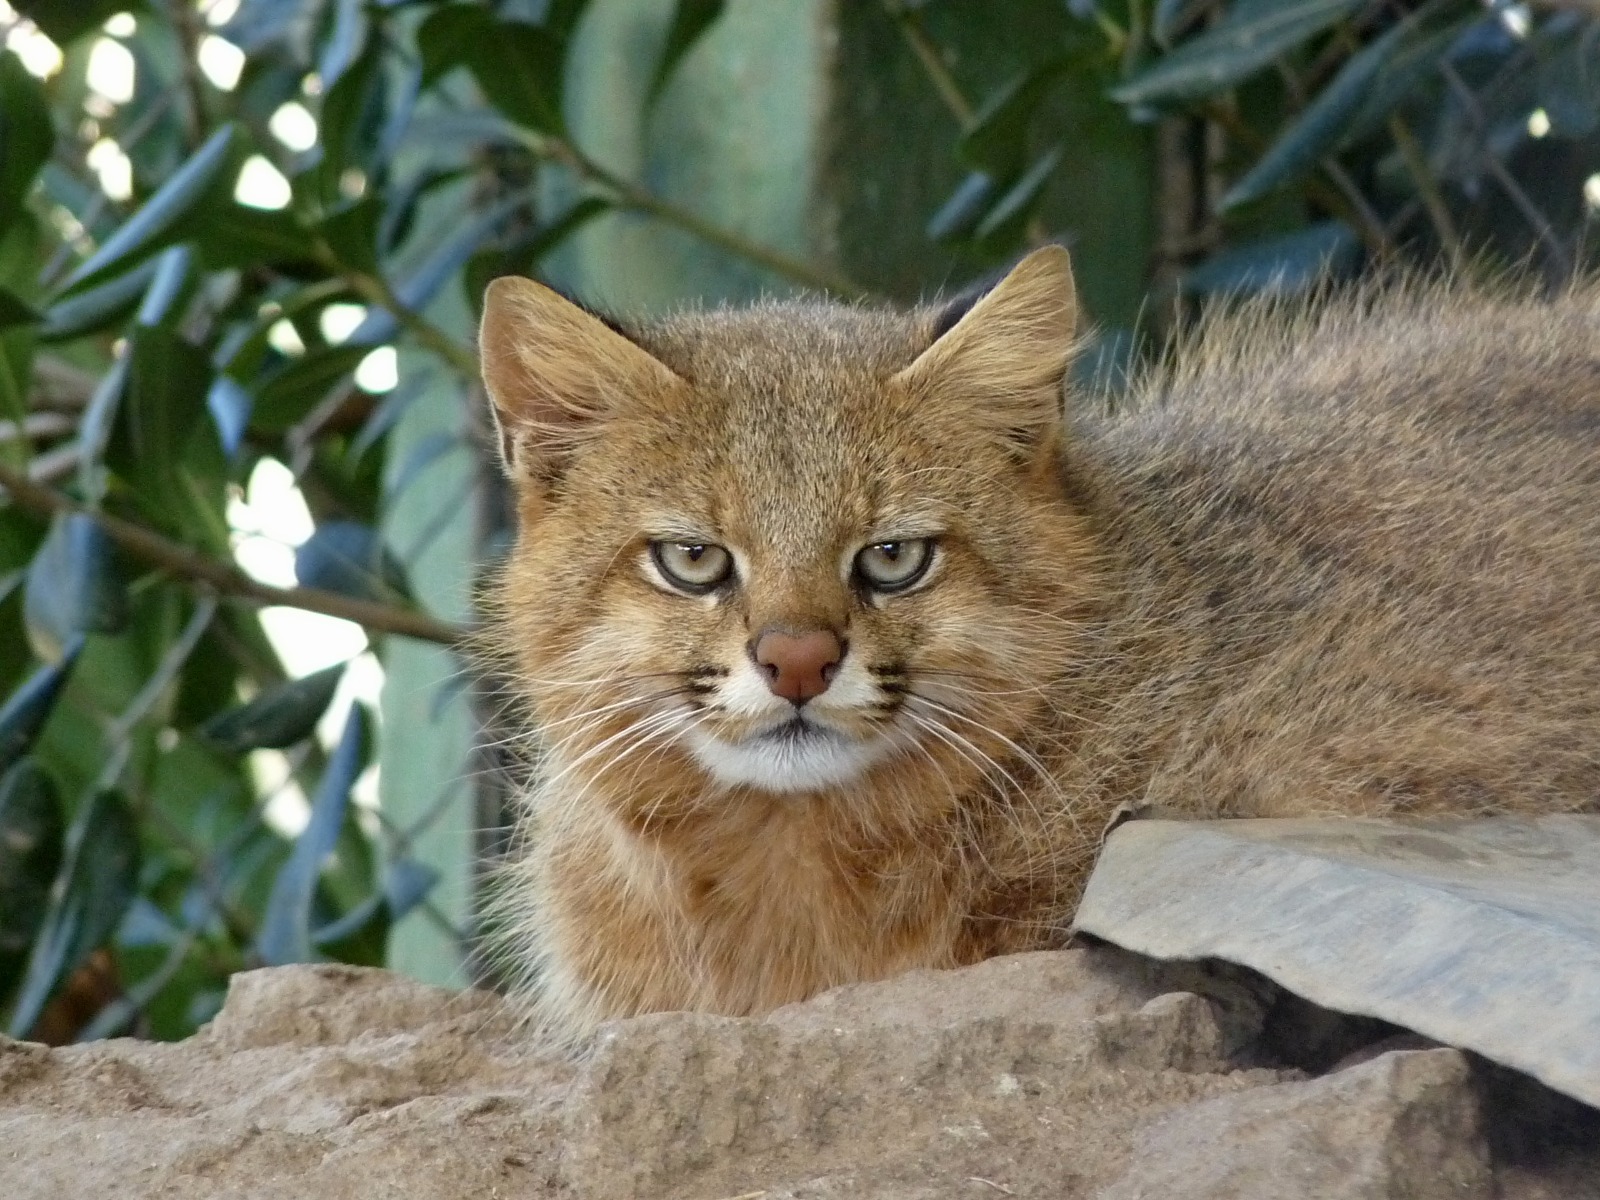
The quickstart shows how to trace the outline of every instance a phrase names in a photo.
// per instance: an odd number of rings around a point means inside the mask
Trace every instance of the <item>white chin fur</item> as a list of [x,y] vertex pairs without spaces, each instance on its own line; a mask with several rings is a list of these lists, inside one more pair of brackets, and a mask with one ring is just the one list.
[[866,743],[848,741],[836,735],[822,734],[799,741],[755,739],[740,743],[727,742],[697,729],[689,732],[689,745],[697,761],[716,781],[727,786],[746,785],[773,792],[801,792],[851,782],[893,748],[890,742],[882,737]]

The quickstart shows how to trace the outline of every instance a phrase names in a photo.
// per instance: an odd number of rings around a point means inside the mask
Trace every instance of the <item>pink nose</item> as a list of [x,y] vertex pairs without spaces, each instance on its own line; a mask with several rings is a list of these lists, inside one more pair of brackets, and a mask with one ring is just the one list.
[[830,631],[818,630],[797,634],[776,630],[767,630],[757,636],[752,647],[752,656],[765,677],[769,689],[778,696],[800,705],[821,694],[827,689],[843,655],[843,647],[838,637]]

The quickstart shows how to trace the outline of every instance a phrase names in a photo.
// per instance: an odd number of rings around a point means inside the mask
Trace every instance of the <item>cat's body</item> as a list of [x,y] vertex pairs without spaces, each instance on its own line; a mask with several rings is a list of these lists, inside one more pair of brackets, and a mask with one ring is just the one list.
[[939,313],[894,314],[799,303],[675,318],[624,339],[535,284],[501,284],[485,325],[485,364],[521,497],[523,532],[501,583],[499,640],[532,703],[548,758],[529,799],[528,841],[509,878],[510,948],[552,1027],[575,1033],[608,1016],[666,1009],[756,1013],[836,984],[1051,944],[1061,938],[1107,819],[1124,802],[1200,817],[1600,809],[1600,295],[1583,291],[1549,304],[1492,301],[1461,290],[1414,288],[1349,299],[1293,319],[1258,308],[1213,329],[1110,414],[1083,402],[1062,425],[1058,400],[1075,314],[1064,254],[1036,254],[946,332]]

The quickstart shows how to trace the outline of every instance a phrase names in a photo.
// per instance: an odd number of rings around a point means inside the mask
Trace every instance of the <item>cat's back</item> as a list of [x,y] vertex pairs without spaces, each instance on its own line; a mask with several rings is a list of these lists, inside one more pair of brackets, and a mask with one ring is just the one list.
[[1582,808],[1600,801],[1600,333],[1600,292],[1589,286],[1548,301],[1498,298],[1444,286],[1416,286],[1354,295],[1293,315],[1261,305],[1211,325],[1169,367],[1146,380],[1120,412],[1083,422],[1084,468],[1095,482],[1110,541],[1127,560],[1121,653],[1148,660],[1130,727],[1156,761],[1150,798],[1221,813]]

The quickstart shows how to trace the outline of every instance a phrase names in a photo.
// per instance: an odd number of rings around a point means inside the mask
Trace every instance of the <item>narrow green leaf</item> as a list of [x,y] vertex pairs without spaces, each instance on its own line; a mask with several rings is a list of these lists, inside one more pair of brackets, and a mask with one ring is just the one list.
[[1197,15],[1197,10],[1215,0],[1156,0],[1150,22],[1152,36],[1163,45],[1168,45],[1182,26]]
[[336,386],[343,384],[370,350],[367,345],[347,344],[309,352],[291,360],[249,386],[254,398],[250,426],[264,433],[281,433],[303,418]]
[[237,455],[247,431],[253,407],[253,399],[249,391],[227,374],[218,374],[206,396],[206,406],[212,417],[224,452],[230,459]]
[[96,502],[104,495],[107,481],[106,476],[105,456],[113,435],[126,391],[129,372],[129,355],[124,349],[100,380],[86,408],[79,429],[78,443],[81,455],[79,476],[80,486],[86,498]]
[[221,168],[228,162],[237,131],[231,124],[214,132],[165,183],[86,261],[77,268],[66,281],[69,289],[160,248],[164,235],[207,195]]
[[611,201],[597,197],[585,197],[575,202],[558,217],[539,227],[527,242],[516,249],[518,253],[525,256],[530,268],[588,222],[614,208]]
[[1019,171],[1026,155],[1028,129],[1035,113],[1070,62],[1057,58],[1036,66],[1015,77],[987,98],[958,143],[958,154],[968,165],[1002,175]]
[[319,950],[340,961],[383,966],[383,953],[388,930],[425,898],[441,876],[436,870],[410,859],[401,859],[390,866],[385,872],[382,886],[339,918],[317,929],[312,936],[312,943]]
[[322,157],[316,168],[318,194],[325,209],[348,203],[343,188],[346,171],[356,170],[370,176],[383,174],[388,165],[378,160],[377,151],[387,117],[387,85],[381,46],[371,45],[356,59],[325,94],[319,116],[319,139]]
[[103,944],[113,933],[136,893],[140,853],[139,831],[135,816],[126,801],[114,792],[100,792],[82,809],[68,836],[65,862],[49,913],[36,940],[11,1018],[11,1036],[27,1037],[52,994],[95,948]]
[[55,141],[48,100],[42,83],[27,72],[15,54],[0,52],[0,233],[7,229],[20,211],[40,169],[49,159]]
[[1129,106],[1192,98],[1218,92],[1251,75],[1275,59],[1364,6],[1367,0],[1291,0],[1257,11],[1230,14],[1228,20],[1179,46],[1110,92],[1116,101]]
[[936,241],[950,241],[969,235],[991,204],[998,188],[998,181],[990,173],[978,171],[968,175],[946,201],[928,221],[925,231],[929,238]]
[[8,289],[0,287],[0,330],[18,325],[32,324],[41,321],[41,315],[25,302]]
[[319,234],[334,252],[342,264],[372,274],[379,272],[379,255],[378,238],[384,201],[373,193],[353,203],[346,204],[325,217],[318,228]]
[[62,805],[52,780],[32,760],[25,758],[0,775],[0,1000],[9,995],[17,982],[13,974],[46,918],[50,892],[60,864],[65,823]]
[[1348,59],[1338,73],[1277,139],[1253,168],[1227,191],[1221,199],[1218,207],[1223,212],[1263,196],[1280,184],[1306,171],[1338,142],[1349,121],[1364,102],[1374,77],[1387,65],[1399,45],[1412,31],[1409,23],[1401,22]]
[[725,0],[677,0],[658,63],[647,94],[647,104],[653,104],[685,55],[721,16],[725,8]]
[[333,850],[345,818],[350,792],[367,759],[368,721],[364,708],[355,704],[312,801],[310,820],[296,841],[289,857],[277,875],[263,915],[256,948],[261,958],[270,965],[310,961],[316,957],[312,943],[313,900],[324,863]]
[[99,524],[85,513],[59,515],[29,568],[24,595],[24,616],[30,643],[42,657],[56,658],[78,634],[117,632],[126,623],[128,612],[126,588],[118,570],[113,543]]
[[139,324],[149,326],[162,324],[173,314],[191,279],[194,255],[190,247],[180,245],[167,248],[155,258],[156,270],[143,299],[136,319]]
[[332,88],[360,54],[367,41],[368,28],[362,0],[334,0],[333,28],[318,60],[318,73],[326,88]]
[[59,661],[41,666],[16,690],[0,709],[0,771],[7,770],[31,749],[38,735],[52,712],[55,702],[68,678],[83,644],[80,638],[67,647]]
[[0,416],[12,420],[22,420],[30,409],[30,387],[36,339],[35,330],[31,325],[19,325],[0,330]]
[[[437,247],[417,268],[393,287],[395,295],[403,306],[414,311],[423,311],[446,282],[453,278],[472,255],[508,221],[510,217],[527,206],[530,197],[517,192],[480,213]],[[349,343],[358,346],[369,346],[392,340],[399,331],[399,322],[386,309],[374,308],[350,337]]]
[[184,455],[197,437],[215,436],[204,407],[212,379],[212,368],[205,352],[164,327],[138,326],[131,332],[128,385],[107,453],[107,461],[117,474],[132,484],[143,509],[168,527],[192,528],[200,514],[180,476]]
[[614,207],[610,201],[592,196],[576,201],[558,217],[536,228],[504,249],[491,248],[474,253],[468,260],[461,276],[469,306],[475,315],[480,313],[484,291],[492,280],[506,274],[531,274],[542,259],[590,221]]
[[1353,268],[1359,256],[1360,242],[1353,230],[1341,221],[1325,221],[1288,234],[1258,241],[1221,253],[1187,273],[1181,282],[1184,290],[1194,293],[1249,293],[1267,291],[1289,294],[1306,288],[1327,275]]
[[206,723],[199,732],[202,738],[228,753],[239,754],[262,748],[283,749],[301,742],[312,734],[331,700],[345,671],[345,664],[338,665],[268,688],[244,705],[221,713]]
[[473,4],[455,4],[436,9],[420,26],[416,39],[423,61],[423,87],[457,66],[466,66],[489,101],[508,119],[522,126],[546,132],[561,132],[560,102],[563,59],[561,41],[545,28],[522,22],[497,20],[489,9]]
[[1039,158],[1001,198],[983,219],[975,231],[975,238],[980,241],[990,239],[1003,230],[1020,225],[1040,197],[1063,156],[1062,148],[1057,146]]
[[69,340],[119,324],[134,307],[155,275],[160,263],[152,258],[130,271],[114,276],[103,284],[67,294],[50,305],[45,311],[44,322],[39,331],[41,341]]
[[451,451],[463,446],[462,436],[457,432],[449,430],[436,430],[419,439],[408,451],[405,457],[393,471],[384,492],[391,503],[401,494],[430,466]]
[[491,31],[494,23],[493,14],[481,6],[463,3],[446,5],[436,9],[424,20],[417,32],[416,41],[422,64],[422,85],[426,89],[451,70],[466,63],[472,43]]
[[392,600],[396,594],[404,594],[404,572],[373,529],[357,522],[336,520],[322,522],[295,553],[295,574],[300,585],[376,601]]

